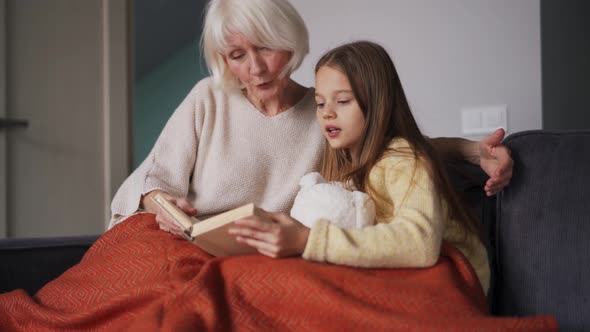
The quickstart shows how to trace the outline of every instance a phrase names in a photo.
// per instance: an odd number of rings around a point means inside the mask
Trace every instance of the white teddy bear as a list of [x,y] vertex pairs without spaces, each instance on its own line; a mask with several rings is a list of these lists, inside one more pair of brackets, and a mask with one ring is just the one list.
[[310,228],[320,219],[327,220],[343,228],[360,228],[374,224],[375,216],[375,204],[367,194],[359,191],[350,191],[344,188],[343,185],[337,182],[328,182],[317,172],[307,174],[301,178],[300,183],[301,188],[296,197],[291,212],[291,216],[306,226]]

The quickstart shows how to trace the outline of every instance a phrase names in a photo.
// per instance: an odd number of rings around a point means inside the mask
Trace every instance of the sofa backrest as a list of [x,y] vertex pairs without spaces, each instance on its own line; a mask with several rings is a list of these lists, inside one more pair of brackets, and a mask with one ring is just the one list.
[[491,309],[494,314],[515,316],[543,314],[556,316],[562,331],[590,331],[590,251],[590,131],[564,132],[527,131],[513,134],[503,141],[511,150],[515,164],[511,183],[497,197],[495,236],[495,283],[491,295]]
[[0,239],[0,293],[6,292],[21,288],[33,295],[44,285],[55,278],[80,261],[87,250],[97,239],[100,235],[89,235],[86,236],[31,238]]

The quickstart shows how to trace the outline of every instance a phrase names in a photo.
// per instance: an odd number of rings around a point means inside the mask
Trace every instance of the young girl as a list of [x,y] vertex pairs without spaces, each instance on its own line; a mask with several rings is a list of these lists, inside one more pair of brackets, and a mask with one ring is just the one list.
[[283,213],[269,213],[276,223],[266,223],[256,218],[238,220],[230,233],[237,235],[237,240],[257,248],[260,253],[273,257],[300,255],[309,260],[360,267],[387,268],[406,267],[411,268],[430,267],[438,261],[442,240],[446,240],[460,249],[472,264],[485,291],[489,286],[489,269],[486,250],[479,238],[478,228],[462,208],[445,173],[442,162],[420,131],[412,115],[400,81],[392,60],[382,47],[372,42],[360,41],[341,46],[326,53],[316,65],[316,88],[317,118],[330,145],[326,149],[321,173],[327,180],[347,183],[370,194],[376,205],[376,224],[360,229],[341,228],[327,220],[320,220],[310,229]]

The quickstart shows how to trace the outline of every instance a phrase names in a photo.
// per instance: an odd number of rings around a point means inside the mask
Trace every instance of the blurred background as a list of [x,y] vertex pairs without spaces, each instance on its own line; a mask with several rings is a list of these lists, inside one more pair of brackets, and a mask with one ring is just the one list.
[[[103,233],[109,218],[109,204],[119,185],[148,154],[166,121],[197,81],[208,75],[198,47],[206,1],[190,0],[0,0],[0,237],[30,237]],[[306,22],[310,35],[310,53],[292,77],[304,85],[313,86],[313,66],[324,51],[343,43],[363,38],[378,42],[390,52],[398,70],[412,109],[423,132],[430,136],[456,136],[478,139],[499,126],[511,133],[533,129],[562,130],[590,129],[590,2],[583,0],[364,0],[291,0]]]

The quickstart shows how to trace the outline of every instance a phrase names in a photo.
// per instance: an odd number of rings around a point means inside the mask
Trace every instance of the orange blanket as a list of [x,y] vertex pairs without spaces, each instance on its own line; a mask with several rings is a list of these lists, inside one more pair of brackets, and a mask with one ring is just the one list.
[[484,296],[473,271],[459,251],[445,244],[439,263],[431,269],[359,269],[305,261],[299,258],[273,259],[258,255],[219,259],[209,256],[187,241],[159,230],[151,214],[143,214],[132,217],[103,235],[90,249],[80,263],[44,287],[33,298],[20,289],[0,295],[0,331],[72,330],[137,331],[280,331],[287,330],[328,331],[356,330],[437,331],[549,331],[556,330],[556,322],[552,317],[498,318],[488,316]]

